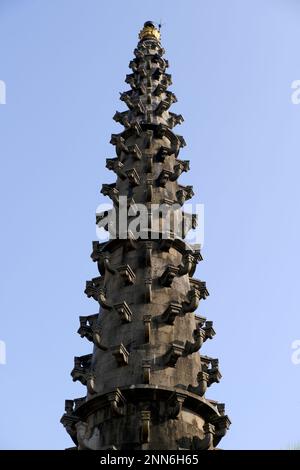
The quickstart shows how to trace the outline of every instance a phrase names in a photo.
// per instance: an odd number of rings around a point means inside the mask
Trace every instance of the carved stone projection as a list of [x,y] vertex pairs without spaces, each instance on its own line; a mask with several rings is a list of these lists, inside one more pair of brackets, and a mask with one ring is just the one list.
[[[99,313],[80,315],[78,333],[91,348],[85,355],[75,357],[72,378],[85,386],[85,397],[66,401],[65,412],[61,420],[78,450],[214,450],[229,428],[230,421],[225,412],[224,404],[211,400],[205,395],[208,388],[221,380],[218,360],[204,355],[209,342],[215,335],[212,321],[208,321],[199,311],[209,294],[205,282],[194,278],[197,265],[202,259],[199,245],[190,245],[185,237],[197,226],[197,215],[185,212],[182,207],[194,194],[192,186],[180,184],[181,175],[189,171],[190,161],[178,157],[186,144],[184,138],[173,131],[183,120],[182,115],[170,112],[177,98],[170,88],[172,80],[160,41],[160,31],[150,22],[146,22],[139,35],[139,41],[129,65],[131,72],[125,78],[129,88],[120,94],[121,105],[127,109],[115,112],[114,120],[123,127],[119,133],[112,134],[110,141],[114,152],[106,161],[106,167],[115,177],[115,182],[102,185],[101,193],[110,199],[111,208],[96,214],[96,224],[107,231],[107,240],[103,242],[94,241],[91,257],[99,273],[86,283],[85,293],[89,299],[96,301]],[[128,216],[125,221],[118,216],[123,212]],[[140,208],[146,207],[142,220]]]

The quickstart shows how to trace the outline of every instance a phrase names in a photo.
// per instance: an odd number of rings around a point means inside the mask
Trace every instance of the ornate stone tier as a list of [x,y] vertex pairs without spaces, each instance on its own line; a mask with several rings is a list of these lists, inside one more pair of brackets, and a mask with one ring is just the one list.
[[[85,423],[86,435],[81,448],[99,450],[106,448],[114,448],[118,450],[131,450],[163,449],[176,450],[180,449],[189,450],[194,450],[202,444],[203,450],[216,447],[226,432],[230,424],[230,420],[224,413],[224,404],[213,403],[182,388],[155,387],[148,385],[138,384],[128,388],[120,388],[96,395],[76,408],[74,421]],[[206,425],[212,426],[212,442],[206,442]],[[98,428],[99,433],[89,433],[88,429]]]

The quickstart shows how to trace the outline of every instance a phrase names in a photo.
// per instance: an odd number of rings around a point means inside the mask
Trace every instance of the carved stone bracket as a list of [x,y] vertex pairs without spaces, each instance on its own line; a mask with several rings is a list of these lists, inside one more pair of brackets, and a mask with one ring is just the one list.
[[155,110],[155,114],[158,116],[162,116],[163,113],[168,110],[171,104],[170,102],[166,100],[162,100],[158,105]]
[[117,270],[123,279],[126,285],[129,285],[134,283],[136,278],[135,274],[131,268],[127,263],[126,265],[122,265],[117,268]]
[[104,230],[105,230],[110,232],[112,228],[112,233],[114,233],[113,227],[111,227],[111,225],[110,221],[113,220],[112,210],[107,210],[96,214],[96,226],[97,224],[98,228],[102,228],[103,226]]
[[80,326],[77,332],[81,337],[81,338],[85,338],[84,337],[88,339],[88,341],[93,341],[93,327],[96,323],[98,318],[98,314],[94,314],[96,315],[84,316],[79,316]]
[[202,370],[207,373],[208,373],[209,377],[208,382],[208,388],[211,384],[215,383],[219,383],[222,377],[222,375],[219,369],[219,361],[218,359],[214,359],[206,356],[201,356]]
[[192,289],[188,292],[187,296],[187,300],[182,303],[182,313],[194,312],[198,307],[200,300],[201,296],[198,290],[196,289]]
[[193,333],[194,339],[195,341],[193,343],[189,341],[186,341],[185,346],[185,354],[191,354],[200,350],[201,347],[206,338],[205,331],[200,328],[196,328]]
[[134,132],[136,136],[140,136],[142,133],[142,129],[139,123],[140,122],[134,121],[133,120],[130,124],[130,130],[131,128]]
[[137,160],[141,160],[142,156],[142,152],[138,146],[139,145],[135,144],[131,146],[128,146],[128,152],[133,158]]
[[197,290],[200,296],[200,300],[201,299],[205,300],[208,295],[209,297],[209,293],[206,287],[206,282],[195,279],[190,278],[190,282],[192,289],[193,289]]
[[106,168],[113,171],[121,180],[125,180],[126,179],[126,175],[124,171],[123,172],[124,164],[120,162],[118,158],[107,158],[106,161]]
[[194,274],[196,267],[198,259],[198,257],[194,255],[196,254],[190,252],[187,252],[183,255],[182,259],[180,267],[179,265],[179,270],[178,275],[181,276],[187,274],[191,276]]
[[96,277],[89,281],[86,281],[86,287],[84,292],[87,296],[88,298],[92,298],[91,297],[95,300],[98,301],[98,295],[100,288],[101,290],[104,282],[104,278],[102,277]]
[[129,181],[130,185],[134,187],[134,186],[138,186],[140,183],[140,179],[138,174],[135,168],[131,168],[133,169],[126,170],[126,174]]
[[174,324],[175,318],[181,314],[182,306],[180,303],[175,302],[171,302],[161,317],[161,320],[166,323],[172,325]]
[[183,172],[187,172],[190,168],[189,167],[189,163],[191,163],[187,160],[182,160],[184,161],[178,160],[176,165],[174,166],[174,170],[171,176],[170,177],[170,181],[176,181],[180,176]]
[[124,416],[126,409],[126,400],[119,389],[116,389],[116,390],[107,394],[107,400],[110,406],[111,410],[113,416]]
[[127,323],[131,322],[132,318],[132,312],[126,301],[121,302],[123,303],[116,304],[115,303],[114,308],[119,315],[122,322],[123,323]]
[[173,149],[168,147],[162,146],[161,146],[158,151],[156,155],[156,157],[157,161],[162,162],[164,162],[166,157],[173,154],[174,153]]
[[169,366],[170,367],[175,367],[178,360],[183,355],[184,351],[184,343],[180,341],[174,341],[171,345],[171,346],[165,357],[165,365]]
[[203,371],[201,371],[197,374],[197,378],[198,386],[195,387],[191,385],[187,386],[189,391],[198,395],[201,397],[204,395],[207,389],[209,378],[209,374]]
[[106,291],[103,286],[103,279],[102,277],[98,277],[86,282],[86,287],[85,291],[84,291],[88,298],[92,297],[94,300],[98,301],[102,308],[109,310],[113,308],[112,307],[108,302],[106,296]]
[[164,169],[163,169],[157,179],[157,185],[164,188],[165,187],[167,183],[170,179],[172,175],[172,172],[168,170]]
[[179,392],[174,392],[168,400],[167,399],[166,406],[166,414],[169,419],[174,419],[178,418],[181,412],[182,408],[183,405],[186,398],[186,395],[182,394]]
[[117,362],[118,367],[124,366],[128,364],[129,354],[129,353],[124,345],[122,343],[114,348],[113,349],[113,355],[114,355]]
[[204,438],[200,439],[198,436],[194,436],[192,440],[192,450],[200,451],[201,450],[211,450],[215,449],[213,444],[215,432],[215,428],[212,424],[208,423],[206,423],[203,427],[204,434]]
[[127,74],[126,77],[125,82],[131,86],[133,90],[137,88],[137,82],[135,76],[135,74],[133,73],[131,74]]
[[211,419],[211,423],[215,426],[215,438],[217,437],[219,441],[220,439],[220,438],[224,437],[230,427],[231,422],[228,416],[227,415],[223,415],[218,417],[216,416]]
[[159,83],[155,89],[154,88],[153,94],[156,96],[158,96],[165,92],[165,91],[167,87],[167,85],[165,84]]
[[216,405],[219,413],[222,417],[223,416],[225,415],[225,404],[223,403],[219,403],[219,401]]
[[60,421],[63,425],[77,447],[77,445],[76,424],[79,420],[79,418],[76,414],[76,408],[75,401],[77,400],[65,400],[65,412]]
[[116,189],[115,184],[109,185],[111,184],[103,184],[102,187],[101,192],[104,196],[108,196],[117,207],[119,204],[119,191]]
[[71,375],[74,382],[78,380],[79,381],[84,385],[87,385],[87,378],[90,371],[92,358],[92,354],[82,356],[78,357],[74,357],[74,367],[72,371],[71,370]]
[[173,266],[175,265],[168,265],[163,273],[160,278],[160,284],[164,286],[165,287],[170,287],[172,284],[174,278],[178,275],[179,269],[180,268]]
[[130,125],[129,117],[129,113],[128,111],[120,112],[116,111],[113,117],[114,120],[122,125],[126,128],[128,128]]
[[178,115],[170,112],[170,114],[169,112],[170,118],[168,120],[168,125],[172,128],[179,124],[181,124],[184,120],[184,119],[182,115]]
[[206,341],[206,339],[212,339],[215,335],[216,334],[214,329],[213,326],[213,322],[211,321],[207,321],[206,320],[205,325],[202,329],[203,329],[205,333],[205,337],[204,341]]
[[192,186],[184,186],[186,187],[180,186],[180,188],[176,193],[177,199],[180,205],[182,205],[188,200],[192,198],[194,194]]
[[[117,134],[112,134],[111,139],[110,143],[111,143],[116,146],[116,153],[123,161],[122,154],[123,153],[127,155],[132,155],[134,159],[140,160],[142,156],[142,153],[138,146],[135,144],[131,146],[127,146],[124,139],[121,135]],[[141,131],[141,130],[140,126],[136,123],[131,123],[130,126],[138,135]]]
[[150,426],[151,412],[149,411],[141,411],[140,418],[141,422],[140,431],[140,439],[141,443],[148,443],[150,440]]

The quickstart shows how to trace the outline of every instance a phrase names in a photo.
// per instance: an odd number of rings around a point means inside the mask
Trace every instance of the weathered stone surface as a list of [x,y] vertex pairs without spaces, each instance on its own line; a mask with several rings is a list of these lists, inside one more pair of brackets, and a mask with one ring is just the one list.
[[[79,402],[67,400],[62,422],[78,449],[100,450],[105,449],[164,449],[209,450],[215,448],[228,429],[231,420],[225,414],[224,405],[204,398],[207,388],[221,378],[217,359],[201,356],[199,352],[215,334],[212,322],[194,313],[208,294],[205,282],[193,278],[197,264],[202,259],[199,246],[189,246],[184,239],[189,230],[196,227],[196,214],[184,214],[181,205],[193,195],[192,186],[181,186],[177,181],[181,174],[189,170],[189,161],[177,159],[181,148],[185,146],[184,138],[172,132],[173,126],[182,122],[182,116],[170,112],[170,107],[178,99],[167,89],[171,82],[171,76],[165,72],[168,63],[162,56],[164,52],[159,42],[159,31],[148,21],[141,33],[134,59],[130,63],[131,73],[125,78],[131,89],[121,94],[120,98],[128,107],[128,111],[116,112],[114,119],[125,127],[121,133],[112,135],[111,142],[115,147],[116,157],[107,159],[105,165],[117,175],[116,183],[102,185],[102,194],[109,196],[117,213],[122,209],[121,196],[128,196],[126,208],[130,210],[130,222],[137,216],[137,204],[147,204],[147,227],[142,226],[139,237],[130,229],[124,238],[120,227],[112,227],[106,220],[110,212],[97,214],[97,223],[108,231],[112,238],[103,243],[93,242],[92,260],[97,263],[100,276],[87,282],[85,294],[100,305],[99,314],[80,317],[79,335],[94,343],[93,354],[76,357],[72,377],[87,387],[86,397]],[[163,204],[164,212],[154,214],[152,204]],[[164,223],[169,215],[172,227],[166,233]],[[178,236],[178,228],[184,225],[183,236]]]

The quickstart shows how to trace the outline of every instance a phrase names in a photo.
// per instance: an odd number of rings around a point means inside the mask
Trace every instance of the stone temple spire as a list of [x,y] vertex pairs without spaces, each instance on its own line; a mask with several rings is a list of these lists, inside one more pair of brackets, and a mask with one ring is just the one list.
[[112,210],[97,214],[97,225],[108,232],[108,240],[102,243],[93,241],[92,259],[97,265],[100,274],[86,283],[85,294],[100,306],[99,313],[80,317],[79,335],[93,346],[93,353],[74,358],[73,381],[80,381],[85,388],[84,397],[65,401],[65,412],[61,421],[78,449],[102,450],[106,449],[129,450],[176,449],[199,450],[215,449],[231,424],[223,404],[206,398],[206,390],[221,379],[218,359],[201,354],[207,346],[206,341],[215,335],[213,323],[197,312],[199,305],[209,295],[205,283],[193,277],[197,263],[201,261],[200,246],[188,244],[185,240],[188,231],[197,225],[195,214],[184,213],[182,206],[193,194],[193,187],[178,184],[181,173],[189,171],[189,161],[178,159],[180,149],[186,145],[183,137],[174,133],[172,129],[183,121],[183,117],[170,111],[170,106],[178,100],[170,89],[171,77],[166,71],[169,65],[160,42],[160,32],[152,22],[146,22],[139,35],[139,41],[129,66],[132,72],[125,77],[130,89],[119,96],[129,110],[115,113],[114,119],[125,128],[121,133],[112,135],[111,140],[117,156],[106,159],[106,167],[116,174],[116,183],[102,185],[101,192],[112,200]]

